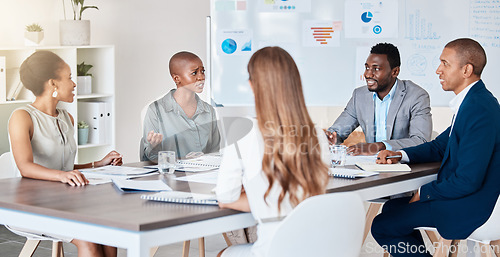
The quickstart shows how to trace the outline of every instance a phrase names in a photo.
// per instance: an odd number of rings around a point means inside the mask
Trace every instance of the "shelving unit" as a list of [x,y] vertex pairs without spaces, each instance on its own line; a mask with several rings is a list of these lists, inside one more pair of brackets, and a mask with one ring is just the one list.
[[81,120],[83,111],[78,103],[89,102],[103,102],[107,104],[110,117],[105,126],[100,129],[106,134],[104,142],[82,145],[78,145],[78,150],[75,163],[84,163],[99,160],[115,147],[115,76],[115,53],[114,46],[102,45],[104,46],[57,46],[6,48],[0,48],[0,56],[5,56],[6,64],[6,77],[5,90],[2,89],[2,84],[0,84],[0,122],[5,125],[0,127],[0,154],[9,151],[9,146],[7,125],[11,112],[17,108],[33,102],[34,97],[28,89],[23,89],[15,101],[7,101],[7,95],[10,89],[18,83],[19,79],[19,68],[23,61],[34,52],[41,50],[52,51],[61,57],[70,66],[73,81],[77,81],[77,64],[83,62],[94,65],[90,71],[93,75],[92,82],[92,93],[88,95],[78,95],[75,88],[75,100],[71,103],[66,103],[60,102],[59,107],[64,108],[70,112],[75,121],[75,139],[78,143],[78,136],[76,123]]

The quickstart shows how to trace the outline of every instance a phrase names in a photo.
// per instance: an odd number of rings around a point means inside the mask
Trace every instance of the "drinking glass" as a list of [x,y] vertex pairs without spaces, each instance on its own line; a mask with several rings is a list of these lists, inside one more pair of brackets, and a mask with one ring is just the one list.
[[159,151],[158,154],[158,166],[160,173],[165,174],[165,173],[172,174],[174,173],[176,166],[176,156],[175,151]]
[[337,166],[344,166],[346,162],[347,148],[346,146],[342,145],[330,145],[330,153],[332,168],[336,167]]

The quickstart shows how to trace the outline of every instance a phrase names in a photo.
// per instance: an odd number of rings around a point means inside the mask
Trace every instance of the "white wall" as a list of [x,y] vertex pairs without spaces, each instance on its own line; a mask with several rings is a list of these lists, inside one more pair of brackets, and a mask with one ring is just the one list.
[[[209,0],[183,0],[179,1],[167,0],[86,0],[85,5],[97,5],[100,10],[89,9],[83,12],[83,19],[91,19],[92,44],[114,44],[116,51],[116,126],[117,150],[124,154],[125,162],[139,161],[139,141],[142,132],[140,114],[141,110],[146,103],[161,96],[175,86],[171,80],[168,70],[168,61],[173,54],[184,49],[198,54],[205,61],[206,52],[205,47],[205,19],[209,14]],[[24,26],[34,22],[41,24],[45,31],[44,45],[59,45],[58,26],[58,21],[63,18],[62,0],[0,0],[0,47],[15,46],[22,46],[24,42]],[[68,18],[72,19],[69,0],[65,0]]]
[[182,49],[198,54],[205,61],[206,52],[205,47],[205,19],[209,14],[209,0],[184,0],[180,1],[166,0],[107,0],[105,1],[93,1],[100,7],[99,11],[88,10],[88,15],[92,22],[92,44],[114,44],[116,48],[116,137],[117,141],[116,146],[118,151],[124,154],[125,162],[139,161],[139,140],[142,134],[140,112],[147,103],[163,95],[176,85],[171,80],[168,69],[168,62],[171,56]]
[[[117,150],[124,154],[125,162],[138,161],[139,141],[142,132],[140,114],[142,108],[149,102],[168,92],[174,85],[168,73],[168,60],[176,51],[187,50],[196,53],[205,61],[206,52],[205,47],[205,17],[209,15],[209,0],[107,0],[103,1],[87,0],[85,5],[97,5],[100,10],[89,9],[84,12],[83,18],[92,20],[92,44],[113,44],[116,48],[116,123]],[[45,29],[44,45],[58,45],[58,20],[63,19],[62,0],[0,0],[0,47],[24,45],[24,25],[35,22],[40,23]],[[310,111],[314,121],[322,127],[330,126],[344,107],[311,107]],[[443,131],[452,119],[448,108],[433,108],[434,131]],[[69,11],[69,0],[66,0],[66,7]],[[67,12],[68,18],[72,17],[71,13]]]

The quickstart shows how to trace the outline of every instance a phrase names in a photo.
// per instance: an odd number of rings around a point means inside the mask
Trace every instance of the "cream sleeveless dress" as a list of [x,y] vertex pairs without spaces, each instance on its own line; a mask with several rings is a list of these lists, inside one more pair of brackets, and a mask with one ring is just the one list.
[[[58,116],[54,117],[42,112],[31,105],[18,108],[28,112],[32,120],[33,126],[33,134],[31,142],[34,163],[38,164],[47,168],[66,171],[70,171],[74,169],[74,164],[77,146],[74,137],[74,130],[68,111],[57,108]],[[38,238],[70,242],[72,239],[25,229],[7,227],[14,233],[31,238]]]

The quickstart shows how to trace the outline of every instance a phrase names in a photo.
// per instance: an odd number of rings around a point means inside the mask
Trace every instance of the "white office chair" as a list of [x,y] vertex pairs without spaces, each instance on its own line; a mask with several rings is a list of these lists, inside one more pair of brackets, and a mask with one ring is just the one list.
[[[482,257],[484,255],[490,257],[496,256],[500,257],[499,253],[492,253],[491,242],[500,240],[500,196],[499,196],[493,211],[489,219],[481,226],[474,231],[467,239],[479,243],[481,251],[485,250],[485,252],[481,252]],[[458,244],[460,240],[450,240],[440,237],[438,247],[435,251],[433,257],[443,257],[448,256],[448,252],[451,244]],[[427,231],[433,231],[437,232],[436,228],[426,227],[421,227],[416,229]],[[495,247],[500,247],[499,245],[495,245]]]
[[[486,252],[486,256],[490,257],[492,256],[491,252],[491,248],[490,244],[494,241],[500,240],[500,196],[499,196],[496,203],[495,207],[490,217],[482,226],[477,229],[469,236],[468,240],[479,242],[480,245],[488,245],[488,247],[480,247],[490,250]],[[500,255],[497,251],[496,256],[500,257]],[[500,247],[498,244],[496,247]]]
[[0,175],[0,179],[7,178],[20,177],[20,174],[18,174],[17,169],[13,164],[12,155],[10,152],[7,152],[0,155],[0,168],[1,166]]
[[331,256],[356,257],[360,254],[362,242],[364,219],[364,210],[362,202],[358,195],[350,192],[344,193],[335,193],[316,196],[306,199],[295,208],[282,222],[279,226],[271,242],[271,247],[268,252],[267,256],[279,257],[300,256],[316,256],[314,257]]
[[[52,257],[64,257],[62,241],[58,239],[42,236],[40,232],[40,234],[21,231],[6,226],[7,229],[16,234],[28,238],[20,253],[18,257],[31,257],[35,251],[42,240],[49,240],[53,242],[52,251]],[[20,175],[17,168],[14,164],[12,155],[9,151],[0,155],[0,178],[8,178],[19,177]]]

